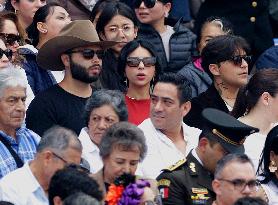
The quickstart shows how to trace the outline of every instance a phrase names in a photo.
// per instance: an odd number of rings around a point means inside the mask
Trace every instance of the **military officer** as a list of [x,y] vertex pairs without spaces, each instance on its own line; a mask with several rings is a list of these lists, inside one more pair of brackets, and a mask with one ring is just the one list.
[[159,190],[163,200],[163,205],[179,205],[202,204],[212,204],[213,200],[215,200],[215,194],[213,191],[212,186],[213,174],[215,170],[216,164],[220,159],[229,153],[244,153],[244,148],[243,143],[246,136],[259,131],[258,129],[244,124],[228,114],[212,108],[207,108],[201,113],[205,121],[205,125],[199,138],[198,146],[189,153],[186,160],[181,160],[167,169],[164,169],[162,173],[157,178]]

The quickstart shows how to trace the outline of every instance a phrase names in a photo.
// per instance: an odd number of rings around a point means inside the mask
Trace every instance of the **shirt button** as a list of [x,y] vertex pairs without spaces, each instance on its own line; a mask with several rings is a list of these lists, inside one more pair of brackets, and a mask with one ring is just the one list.
[[257,7],[257,2],[255,1],[252,2],[252,7]]
[[251,17],[250,20],[251,22],[255,22],[256,20],[256,18],[255,17]]

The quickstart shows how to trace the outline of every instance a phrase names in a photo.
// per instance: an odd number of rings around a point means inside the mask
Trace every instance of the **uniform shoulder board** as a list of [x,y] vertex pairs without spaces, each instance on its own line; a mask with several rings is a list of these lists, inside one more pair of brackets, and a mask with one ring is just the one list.
[[186,159],[182,159],[180,160],[174,164],[165,169],[162,170],[164,171],[172,171],[176,169],[182,165],[186,162]]

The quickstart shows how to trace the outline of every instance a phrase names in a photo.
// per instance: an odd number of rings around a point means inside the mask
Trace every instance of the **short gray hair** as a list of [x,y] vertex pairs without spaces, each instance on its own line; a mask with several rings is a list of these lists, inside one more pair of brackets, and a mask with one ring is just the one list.
[[222,173],[225,167],[229,165],[229,164],[233,162],[246,163],[250,163],[254,169],[254,166],[250,158],[245,154],[237,154],[233,153],[235,154],[229,154],[225,156],[220,160],[217,163],[214,175],[215,179],[217,179],[221,178]]
[[123,94],[119,91],[115,90],[110,90],[102,89],[100,90],[94,91],[92,95],[87,101],[85,108],[85,119],[86,125],[88,125],[90,118],[91,113],[94,109],[102,107],[104,105],[110,105],[114,110],[119,118],[119,121],[127,121],[128,117],[128,113],[127,108]]
[[78,192],[76,193],[71,195],[64,199],[63,204],[64,205],[82,205],[80,204],[85,205],[100,205],[100,202],[98,201],[94,198],[88,195],[83,193],[84,192]]
[[136,126],[130,123],[126,122],[118,122],[113,125],[105,132],[99,145],[100,155],[103,159],[109,156],[112,152],[113,148],[118,146],[122,147],[126,150],[131,150],[135,147],[138,147],[140,152],[140,161],[142,161],[145,157],[147,151],[146,140],[144,134],[142,130]]
[[43,135],[37,149],[38,154],[46,149],[50,149],[54,151],[58,154],[64,155],[63,154],[63,152],[69,148],[75,149],[76,150],[80,152],[82,152],[82,147],[81,143],[78,138],[78,137],[72,130],[59,126],[54,126],[46,131]]
[[26,75],[24,71],[18,68],[16,68],[12,65],[9,65],[8,67],[1,69],[0,70],[0,97],[2,97],[5,89],[9,87],[15,87],[19,86],[25,88],[27,87],[27,83],[28,83]]

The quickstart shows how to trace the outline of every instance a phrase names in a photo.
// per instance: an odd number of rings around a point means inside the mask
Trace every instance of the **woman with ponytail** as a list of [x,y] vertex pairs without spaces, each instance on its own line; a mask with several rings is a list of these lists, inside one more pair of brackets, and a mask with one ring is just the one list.
[[244,143],[245,148],[245,152],[253,161],[256,169],[257,167],[259,158],[263,149],[263,147],[267,135],[274,125],[274,124],[278,122],[278,69],[264,69],[254,74],[251,78],[247,85],[238,92],[237,98],[233,110],[231,114],[242,122],[246,124],[260,129],[259,133],[255,133],[248,136]]
[[25,69],[29,85],[30,85],[33,91],[34,95],[36,95],[42,91],[45,90],[58,82],[63,78],[63,74],[57,72],[53,73],[42,68],[38,66],[36,59],[37,53],[43,44],[54,37],[58,35],[62,28],[66,25],[71,22],[71,20],[67,11],[57,3],[53,2],[45,5],[37,10],[34,16],[33,21],[31,24],[26,30],[31,43],[34,47],[29,46],[28,48],[21,48],[20,53],[24,56],[26,60],[23,64],[23,68]]

